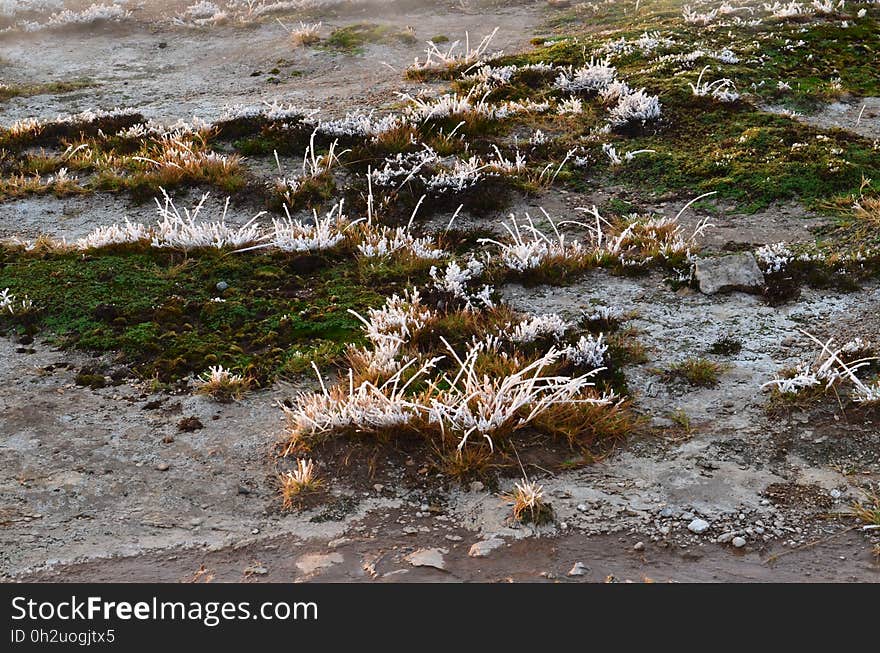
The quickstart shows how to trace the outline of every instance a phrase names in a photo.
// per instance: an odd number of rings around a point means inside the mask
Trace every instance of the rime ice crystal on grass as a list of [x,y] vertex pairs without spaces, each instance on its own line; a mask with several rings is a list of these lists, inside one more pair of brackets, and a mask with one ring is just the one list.
[[490,239],[481,239],[480,243],[492,243],[500,249],[500,260],[505,267],[512,271],[523,272],[536,269],[554,260],[562,260],[576,262],[583,260],[589,253],[579,242],[567,239],[566,235],[558,230],[549,215],[545,215],[549,221],[555,237],[548,236],[535,226],[530,216],[526,213],[524,222],[519,222],[514,215],[510,215],[510,225],[502,223],[509,236],[509,240],[503,242]]
[[343,137],[374,138],[386,132],[400,127],[403,123],[401,117],[394,114],[389,114],[378,118],[374,118],[374,112],[355,111],[348,113],[342,119],[318,122],[316,130],[326,136],[339,138]]
[[836,349],[832,349],[833,337],[824,342],[807,332],[800,330],[808,338],[821,347],[821,351],[813,362],[800,362],[792,373],[784,376],[778,376],[761,387],[774,387],[782,394],[798,394],[801,390],[824,385],[826,389],[840,382],[849,382],[852,386],[852,399],[857,403],[872,403],[880,399],[880,382],[870,385],[863,382],[855,373],[860,369],[866,367],[878,359],[874,357],[864,358],[849,362],[843,360],[840,355],[846,352],[848,343]]
[[74,247],[80,250],[98,249],[109,246],[150,242],[152,235],[150,229],[141,223],[132,223],[126,218],[124,224],[115,224],[98,227],[90,233],[74,242]]
[[559,342],[571,325],[555,312],[527,317],[514,326],[509,324],[501,334],[512,342],[521,344],[530,343],[541,338],[550,337]]
[[605,356],[609,348],[607,344],[603,343],[603,333],[596,338],[589,334],[581,337],[574,345],[570,345],[563,350],[563,354],[566,359],[575,365],[580,367],[599,368],[603,367],[605,360]]
[[617,166],[622,164],[633,160],[636,156],[640,154],[655,153],[656,150],[646,149],[631,151],[626,153],[621,156],[613,145],[609,143],[605,143],[602,147],[603,151],[606,155],[613,166]]
[[609,60],[600,60],[591,59],[587,64],[576,69],[569,68],[561,70],[554,84],[555,89],[573,93],[592,92],[599,92],[616,80],[617,74],[616,68],[610,65]]
[[0,292],[0,316],[5,314],[12,316],[28,312],[32,310],[34,306],[33,302],[26,296],[17,301],[16,296],[12,294],[9,287]]
[[434,289],[465,303],[466,310],[475,310],[482,307],[489,308],[494,306],[491,296],[494,290],[491,286],[484,285],[478,290],[473,290],[469,287],[483,274],[484,266],[480,261],[472,257],[467,262],[463,269],[457,261],[451,261],[442,272],[434,265],[430,270],[429,274]]
[[355,385],[353,371],[349,371],[348,383],[328,389],[314,364],[316,374],[321,385],[321,392],[303,393],[296,397],[293,407],[282,406],[287,419],[289,436],[294,443],[300,439],[349,430],[372,432],[408,426],[417,417],[406,394],[409,385],[422,376],[433,366],[433,360],[417,370],[408,381],[403,381],[403,373],[414,365],[414,361],[402,367],[390,378],[379,386],[367,380]]
[[590,381],[592,373],[575,377],[542,375],[543,370],[558,359],[559,352],[552,348],[538,359],[512,374],[499,377],[479,376],[475,368],[482,347],[472,345],[462,360],[450,346],[447,347],[459,366],[454,376],[444,376],[448,389],[436,389],[427,403],[427,421],[460,436],[459,450],[465,446],[470,436],[475,434],[484,438],[494,448],[493,438],[526,426],[552,406],[562,403],[593,403],[599,405],[610,405],[614,400],[610,397],[584,397],[583,392],[594,384]]
[[733,102],[739,99],[740,96],[735,87],[733,81],[727,78],[717,80],[711,83],[702,81],[702,78],[709,66],[705,66],[702,70],[697,80],[697,84],[689,83],[694,96],[701,97],[710,96],[717,100],[724,102]]
[[370,309],[366,319],[351,311],[357,317],[363,322],[365,334],[369,340],[375,343],[381,342],[389,337],[397,338],[402,341],[407,341],[416,333],[424,328],[435,316],[434,310],[423,304],[418,289],[414,288],[404,292],[402,296],[394,295],[386,300],[385,305],[379,309]]
[[468,32],[463,44],[461,40],[452,41],[443,51],[434,41],[428,41],[423,62],[417,58],[409,70],[416,73],[441,71],[460,66],[475,65],[483,59],[498,30],[497,26],[491,34],[484,37],[475,47],[471,47]]
[[237,399],[250,387],[250,380],[225,368],[220,365],[209,367],[208,371],[196,380],[197,391],[201,394],[208,395],[218,401],[225,402]]
[[658,97],[647,93],[643,88],[620,96],[616,105],[612,107],[609,113],[609,123],[615,127],[622,127],[633,124],[644,124],[661,116],[661,106]]
[[386,258],[401,254],[424,260],[436,260],[444,258],[448,254],[443,250],[435,247],[433,239],[429,237],[418,238],[412,235],[408,227],[401,227],[393,228],[385,226],[371,226],[364,229],[361,240],[357,247],[359,253],[368,258]]
[[766,245],[755,250],[755,256],[759,264],[765,273],[776,273],[785,270],[795,259],[794,254],[783,241],[782,242]]
[[186,250],[201,248],[242,248],[257,243],[261,238],[260,228],[256,221],[264,212],[259,213],[244,225],[239,227],[228,226],[225,221],[229,206],[228,197],[220,221],[199,222],[198,217],[209,194],[205,194],[192,212],[185,208],[183,215],[179,212],[171,199],[163,189],[164,205],[156,199],[160,219],[153,232],[151,244],[157,248],[172,248]]
[[426,189],[431,193],[437,195],[461,193],[475,186],[484,176],[483,171],[487,166],[479,157],[473,156],[466,160],[456,158],[451,169],[443,169],[424,180]]
[[345,238],[345,230],[349,224],[342,216],[342,204],[338,204],[326,214],[324,218],[319,218],[317,212],[313,212],[313,224],[306,224],[299,220],[292,219],[288,212],[286,218],[272,220],[272,229],[265,239],[264,246],[276,248],[284,252],[304,252],[328,250],[338,246]]

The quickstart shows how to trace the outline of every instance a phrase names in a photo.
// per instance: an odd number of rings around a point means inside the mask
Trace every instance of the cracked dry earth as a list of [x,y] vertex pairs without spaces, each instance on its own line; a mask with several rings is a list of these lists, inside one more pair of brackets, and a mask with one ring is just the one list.
[[[95,390],[75,385],[76,372],[95,360],[84,354],[56,349],[41,339],[27,346],[0,337],[0,576],[7,581],[371,581],[629,581],[879,581],[880,569],[869,538],[848,513],[861,484],[880,480],[880,414],[839,410],[828,403],[779,415],[767,413],[768,395],[760,389],[778,370],[816,354],[799,328],[841,339],[879,331],[880,289],[876,284],[848,294],[805,289],[798,299],[775,308],[746,293],[707,296],[688,290],[673,292],[657,274],[632,279],[593,271],[576,284],[562,288],[505,286],[502,295],[516,309],[573,316],[593,304],[614,304],[633,313],[627,324],[647,348],[647,363],[627,367],[627,379],[643,427],[620,448],[591,466],[549,475],[533,469],[555,511],[554,523],[537,528],[511,522],[504,494],[512,480],[493,491],[478,483],[436,491],[393,481],[410,474],[405,461],[390,461],[386,479],[367,490],[353,489],[343,474],[328,479],[328,501],[297,513],[281,513],[271,449],[283,426],[277,403],[301,389],[284,383],[223,406],[189,392],[153,394],[147,386],[127,382]],[[17,98],[4,105],[4,119],[82,110],[125,88],[120,99],[160,118],[212,113],[224,105],[284,94],[292,102],[306,96],[325,106],[344,97],[348,106],[407,87],[377,61],[403,66],[422,50],[370,45],[369,56],[333,60],[335,68],[321,73],[329,54],[301,51],[294,65],[305,73],[270,90],[250,74],[291,53],[283,48],[284,32],[268,23],[255,29],[265,49],[252,49],[253,29],[229,27],[183,39],[172,29],[143,32],[118,25],[90,38],[90,51],[74,48],[77,36],[38,35],[41,58],[28,58],[34,42],[9,43],[3,58],[25,77],[45,78],[47,73],[95,77],[102,85],[77,94]],[[132,209],[124,200],[39,198],[0,205],[0,234],[44,231],[73,238]],[[747,217],[722,207],[703,243],[710,251],[730,242],[806,241],[820,220],[797,206],[781,206]],[[690,356],[705,356],[727,366],[719,386],[697,389],[664,381],[658,372]],[[485,32],[486,16],[415,9],[402,20],[427,33]],[[529,7],[516,7],[492,14],[503,48],[514,49],[529,39],[539,18]],[[540,198],[551,213],[602,201],[600,197],[556,196]],[[185,62],[214,52],[218,48],[231,63],[195,74]],[[730,334],[744,342],[741,352],[726,356],[709,354],[710,345]],[[157,69],[142,63],[161,41],[168,61]],[[876,124],[872,104],[859,127]],[[36,214],[54,216],[50,225],[32,222]],[[359,17],[332,15],[341,25]],[[688,415],[688,429],[673,418]]]

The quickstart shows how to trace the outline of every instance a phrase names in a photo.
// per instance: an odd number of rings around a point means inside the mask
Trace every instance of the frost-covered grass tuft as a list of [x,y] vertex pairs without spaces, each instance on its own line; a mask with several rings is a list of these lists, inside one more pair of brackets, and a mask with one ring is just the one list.
[[210,367],[208,371],[196,381],[197,393],[209,396],[218,402],[228,402],[239,399],[252,385],[251,379],[235,373],[219,365]]
[[320,32],[323,24],[322,22],[314,23],[308,23],[300,22],[298,26],[294,27],[289,30],[290,38],[291,42],[294,47],[300,47],[314,44],[320,41]]
[[296,460],[295,468],[279,475],[278,479],[280,484],[283,503],[282,509],[289,510],[295,507],[296,499],[305,493],[317,490],[323,485],[323,481],[317,477],[316,466],[312,460],[300,458]]
[[465,37],[464,42],[457,40],[450,43],[443,49],[436,43],[428,40],[424,60],[417,59],[406,71],[409,77],[418,79],[432,73],[439,73],[465,66],[472,66],[483,60],[491,43],[498,31],[497,27],[474,46],[471,46],[468,32]]
[[314,210],[312,222],[308,223],[293,219],[288,212],[286,218],[279,219],[273,218],[271,231],[263,238],[265,242],[260,246],[274,248],[284,252],[313,252],[333,249],[342,243],[346,237],[346,231],[351,224],[342,215],[343,208],[341,202],[332,209],[321,219]]
[[244,225],[239,227],[230,226],[225,223],[229,205],[229,198],[227,198],[220,220],[214,221],[199,221],[199,215],[209,195],[205,194],[192,211],[184,208],[182,215],[163,188],[164,204],[156,200],[160,220],[152,232],[151,246],[158,248],[171,248],[185,251],[201,248],[231,248],[240,249],[257,243],[261,238],[260,228],[256,222],[263,213],[259,213]]
[[503,331],[501,335],[514,343],[525,344],[541,339],[549,338],[558,342],[572,325],[556,313],[548,313],[524,318],[521,322],[515,325],[508,325]]
[[0,316],[18,316],[25,315],[34,310],[34,303],[26,296],[19,300],[15,295],[11,294],[10,289],[6,288],[0,292]]
[[854,402],[867,405],[873,405],[880,402],[880,381],[869,384],[861,380],[855,373],[876,361],[877,357],[868,357],[852,360],[851,353],[864,344],[860,342],[849,342],[838,348],[833,348],[834,338],[829,338],[825,343],[806,331],[801,330],[809,339],[821,347],[821,351],[812,362],[801,362],[792,370],[780,375],[766,383],[761,387],[771,387],[783,395],[794,396],[806,390],[826,390],[845,383],[851,386],[851,396]]
[[516,482],[513,490],[510,494],[504,495],[504,498],[513,504],[513,516],[515,520],[526,523],[540,524],[552,519],[552,510],[550,506],[544,499],[544,489],[542,485],[524,478],[520,482]]
[[697,97],[710,97],[723,102],[734,102],[739,99],[740,95],[736,90],[734,82],[727,78],[717,80],[713,82],[703,82],[702,78],[709,66],[705,66],[698,77],[696,84],[688,83],[692,90],[693,95]]

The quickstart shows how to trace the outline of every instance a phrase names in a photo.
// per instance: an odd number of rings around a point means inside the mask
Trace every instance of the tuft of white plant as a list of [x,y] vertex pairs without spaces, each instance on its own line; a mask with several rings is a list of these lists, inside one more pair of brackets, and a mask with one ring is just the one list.
[[487,161],[486,165],[486,169],[491,172],[496,172],[506,174],[516,174],[525,171],[527,163],[525,156],[516,149],[513,159],[507,159],[502,153],[497,145],[493,144],[493,148],[495,153],[495,158]]
[[533,135],[530,137],[529,142],[532,145],[541,145],[546,144],[549,140],[546,134],[540,129],[536,129]]
[[433,239],[429,237],[416,237],[411,234],[409,226],[405,227],[370,226],[364,230],[360,242],[357,247],[359,253],[367,258],[386,258],[402,254],[425,260],[438,260],[446,257],[447,253],[443,250],[435,247]]
[[447,193],[456,194],[467,190],[475,186],[483,177],[482,171],[488,166],[477,156],[473,156],[466,160],[455,159],[451,169],[442,169],[424,180],[426,190],[435,195],[442,195]]
[[401,187],[418,176],[419,171],[423,168],[439,162],[440,158],[436,151],[428,145],[422,144],[422,149],[415,152],[401,153],[388,157],[384,160],[383,167],[370,171],[369,176],[370,183],[382,187],[396,186]]
[[316,479],[316,467],[311,459],[297,459],[295,468],[286,472],[284,480],[298,488],[304,488],[312,485]]
[[478,376],[476,364],[482,348],[479,344],[470,346],[463,359],[443,340],[459,367],[453,376],[444,375],[445,389],[434,386],[435,392],[430,398],[426,411],[428,423],[440,425],[445,431],[460,434],[459,451],[465,446],[472,435],[482,436],[494,450],[493,434],[522,428],[553,406],[560,403],[590,403],[609,406],[616,398],[608,394],[601,397],[583,396],[584,391],[593,385],[591,379],[593,372],[575,377],[542,375],[543,370],[558,359],[559,353],[554,347],[538,359],[512,374],[501,377]]
[[221,384],[226,383],[239,383],[244,380],[243,376],[236,374],[220,365],[209,367],[209,370],[202,375],[201,382],[210,384],[213,383]]
[[192,212],[184,207],[183,215],[179,212],[170,197],[164,189],[160,189],[165,199],[164,205],[155,199],[160,219],[153,232],[151,246],[158,248],[177,248],[185,251],[198,248],[222,248],[226,247],[241,248],[260,242],[262,236],[259,226],[256,222],[266,212],[260,212],[241,227],[231,227],[225,222],[230,202],[227,198],[220,221],[199,222],[198,217],[210,193],[205,193]]
[[538,515],[544,506],[544,490],[543,486],[524,477],[521,482],[515,482],[513,493],[507,497],[513,501],[514,507],[513,506],[514,519],[521,520],[527,516],[533,520],[537,519]]
[[812,0],[811,4],[816,13],[821,14],[831,14],[835,13],[839,10],[842,10],[845,6],[845,0],[840,0],[836,3],[832,0]]
[[575,96],[570,96],[570,97],[559,102],[557,109],[557,113],[561,115],[577,115],[583,113],[583,101]]
[[733,81],[727,78],[720,79],[710,83],[702,81],[703,76],[710,66],[705,66],[698,77],[696,85],[692,83],[688,83],[694,96],[701,97],[710,96],[717,100],[724,102],[733,102],[739,99],[740,96],[736,89]]
[[621,156],[613,145],[609,143],[605,143],[602,147],[603,151],[606,155],[613,166],[621,165],[625,161],[632,161],[636,155],[648,153],[654,153],[657,151],[650,149],[642,149],[628,152]]
[[307,23],[300,21],[299,27],[294,27],[289,30],[290,38],[294,46],[299,46],[312,44],[320,41],[320,32],[323,24],[322,22],[314,23]]
[[404,365],[380,386],[368,381],[355,385],[353,371],[349,370],[348,386],[336,386],[328,390],[316,366],[312,364],[321,387],[321,392],[301,393],[295,399],[292,407],[281,406],[288,421],[288,430],[292,440],[351,429],[359,431],[374,432],[385,429],[405,427],[416,418],[416,413],[406,394],[408,387],[435,365],[436,359],[426,363],[407,380],[403,381],[403,373],[415,364],[414,360]]
[[8,17],[12,17],[20,13],[43,13],[63,8],[64,0],[0,0],[0,16]]
[[106,226],[99,226],[87,235],[74,242],[74,248],[81,250],[91,250],[116,245],[150,242],[152,237],[151,230],[141,223],[131,223],[127,217],[124,224],[114,224]]
[[473,87],[466,95],[446,94],[434,99],[424,99],[406,94],[397,94],[409,103],[405,110],[405,116],[411,123],[422,123],[427,121],[455,116],[474,115],[496,120],[502,120],[521,113],[542,113],[548,111],[550,107],[549,102],[536,102],[529,99],[521,101],[508,101],[497,104],[492,104],[486,100],[487,95],[478,98],[477,87]]
[[784,242],[780,242],[773,244],[766,245],[755,250],[755,257],[765,273],[775,273],[780,272],[787,268],[789,264],[796,259],[793,253]]
[[847,342],[840,348],[840,352],[846,354],[850,354],[867,351],[871,350],[871,342],[865,340],[860,337],[856,337],[855,339]]
[[132,157],[132,160],[150,163],[160,170],[188,170],[199,169],[205,166],[219,166],[224,172],[230,172],[239,161],[237,156],[230,156],[199,148],[180,139],[176,133],[168,133],[155,139],[156,152],[153,157]]
[[620,98],[633,92],[632,90],[625,81],[618,80],[613,82],[599,92],[599,96],[604,103],[610,105],[619,102]]
[[577,69],[568,68],[561,71],[554,84],[554,88],[572,93],[593,92],[599,92],[616,80],[617,70],[608,60],[597,59],[591,59],[588,63]]
[[570,362],[580,367],[589,367],[595,369],[603,367],[605,362],[605,355],[610,347],[603,342],[603,336],[605,335],[600,333],[596,339],[590,334],[581,337],[576,343],[565,348],[562,352],[564,357]]
[[572,325],[555,312],[527,317],[514,326],[508,324],[503,330],[501,335],[515,343],[526,344],[542,338],[552,337],[556,341],[560,340]]
[[33,301],[26,296],[17,301],[15,295],[11,294],[10,289],[7,288],[0,292],[0,314],[4,314],[14,315],[28,312],[34,308]]
[[550,237],[535,226],[529,214],[525,213],[525,223],[520,223],[514,215],[510,214],[510,227],[506,222],[502,225],[509,235],[509,241],[503,242],[491,239],[480,239],[479,243],[492,243],[500,249],[500,258],[503,265],[511,270],[519,272],[535,269],[553,259],[559,259],[575,261],[582,259],[589,253],[578,241],[567,240],[566,235],[560,232],[550,216],[545,212],[544,213],[554,233],[555,238]]
[[386,300],[385,305],[378,309],[369,309],[367,319],[352,310],[348,310],[362,322],[365,335],[372,343],[379,343],[391,337],[406,342],[416,333],[422,330],[435,318],[436,314],[431,308],[423,304],[418,289],[413,288],[404,292],[402,296],[394,295]]
[[476,64],[481,61],[498,31],[498,26],[491,33],[483,38],[475,47],[471,47],[469,36],[467,32],[463,44],[461,40],[452,41],[443,51],[432,41],[428,41],[424,61],[416,59],[410,69],[417,72],[445,70],[451,67]]
[[401,95],[402,99],[410,101],[411,105],[406,108],[407,115],[410,120],[416,122],[425,122],[429,120],[448,117],[455,115],[464,115],[472,113],[490,115],[491,107],[483,99],[473,102],[473,89],[467,95],[461,96],[456,93],[443,95],[438,98],[425,100],[407,95]]
[[434,265],[430,270],[429,275],[432,280],[432,288],[465,303],[465,310],[475,310],[479,308],[492,308],[494,303],[491,297],[494,290],[490,285],[484,285],[478,290],[472,291],[469,286],[478,280],[484,270],[483,264],[475,258],[471,257],[463,268],[455,261],[451,261],[442,272]]
[[345,230],[349,225],[342,215],[343,207],[341,202],[333,208],[322,218],[318,217],[317,212],[313,210],[313,218],[311,223],[307,224],[299,220],[292,219],[285,205],[286,218],[272,220],[272,229],[268,235],[263,238],[266,242],[259,247],[273,247],[285,252],[307,252],[329,250],[340,244],[345,238]]
[[403,123],[402,117],[394,114],[389,114],[378,118],[374,118],[374,110],[369,112],[359,111],[349,112],[341,119],[326,121],[319,121],[315,130],[324,135],[338,138],[342,137],[375,138],[384,133],[400,127]]
[[684,21],[687,23],[699,25],[707,25],[714,21],[718,13],[718,9],[713,9],[705,13],[700,13],[694,10],[691,5],[684,5],[682,10]]
[[17,136],[29,133],[35,133],[46,127],[63,126],[84,126],[93,124],[101,120],[109,120],[138,115],[138,110],[130,108],[119,108],[108,110],[94,110],[90,109],[76,114],[62,114],[50,119],[44,119],[30,118],[17,121],[4,128],[12,135]]
[[131,16],[131,12],[116,4],[107,5],[95,3],[81,11],[75,11],[66,9],[50,16],[46,24],[51,27],[56,27],[68,25],[85,25],[105,21],[119,21]]
[[261,119],[272,122],[281,122],[314,124],[313,117],[317,112],[316,110],[308,110],[292,104],[283,104],[276,99],[270,102],[265,101],[260,105],[234,105],[225,107],[217,120],[220,123],[243,119],[251,119],[256,120]]
[[847,363],[839,355],[845,352],[843,347],[832,349],[833,337],[823,342],[803,329],[799,331],[821,347],[821,351],[813,362],[803,362],[797,365],[794,374],[783,377],[778,376],[772,380],[762,385],[762,387],[775,386],[780,393],[795,394],[806,388],[811,388],[824,384],[826,389],[841,381],[849,381],[853,386],[853,400],[859,403],[873,402],[880,398],[880,383],[870,386],[857,377],[855,372],[877,360],[875,357],[861,359]]
[[770,13],[775,18],[786,18],[800,15],[806,12],[805,6],[797,2],[793,1],[786,4],[775,2],[771,5],[766,3],[763,5],[764,9]]
[[658,97],[647,93],[644,88],[621,95],[616,103],[609,112],[609,123],[615,127],[623,127],[633,123],[638,123],[644,125],[647,121],[659,118],[661,114],[661,106]]

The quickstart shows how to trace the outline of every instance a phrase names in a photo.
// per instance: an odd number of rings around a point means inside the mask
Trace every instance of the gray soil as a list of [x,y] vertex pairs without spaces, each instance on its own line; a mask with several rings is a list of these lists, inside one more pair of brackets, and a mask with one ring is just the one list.
[[[504,298],[518,309],[572,315],[592,305],[613,305],[634,313],[627,323],[648,348],[648,363],[627,368],[630,390],[645,427],[623,447],[595,465],[550,476],[534,465],[525,471],[541,482],[556,514],[553,523],[536,528],[510,521],[510,506],[501,497],[510,480],[494,492],[477,484],[434,492],[384,480],[367,490],[355,488],[343,473],[329,480],[327,502],[299,512],[281,513],[272,448],[284,427],[277,403],[303,389],[283,384],[222,406],[190,392],[153,394],[147,381],[92,390],[74,385],[76,372],[94,359],[38,341],[26,347],[0,337],[0,577],[6,580],[73,581],[207,581],[461,581],[879,581],[880,571],[870,534],[860,531],[849,510],[862,485],[880,480],[880,415],[823,405],[771,417],[762,386],[778,371],[816,353],[799,329],[845,338],[880,332],[880,289],[874,285],[850,294],[810,290],[782,307],[770,307],[757,296],[740,293],[711,296],[670,289],[657,274],[629,279],[597,272],[566,288],[505,286]],[[421,52],[422,45],[369,45],[362,55],[346,56],[308,48],[291,49],[281,25],[269,22],[198,29],[123,23],[84,35],[74,30],[6,39],[0,73],[11,82],[91,78],[99,85],[76,93],[13,99],[3,105],[3,120],[131,104],[158,118],[214,117],[224,105],[276,99],[343,112],[362,105],[384,106],[395,91],[417,90],[381,62],[400,70]],[[351,9],[323,16],[325,29],[367,20],[414,26],[419,42],[437,34],[478,36],[500,27],[494,47],[514,51],[539,31],[541,2],[479,14],[443,8],[391,14]],[[0,235],[46,233],[71,238],[126,216],[147,222],[153,207],[101,195],[74,199],[35,198],[0,205]],[[703,246],[713,252],[733,244],[808,241],[821,219],[792,204],[745,216],[717,203]],[[720,385],[698,389],[664,381],[658,372],[689,356],[704,356],[726,365]],[[560,193],[512,208],[537,215],[539,204],[555,216],[621,195],[609,188],[591,197]],[[741,340],[742,350],[728,357],[709,353],[711,345],[726,335]],[[280,75],[278,84],[267,83],[265,74],[282,58],[303,76]],[[659,199],[655,208],[672,216],[684,205]],[[391,461],[385,476],[404,478],[406,464]],[[183,432],[180,421],[195,416],[203,428]],[[877,131],[876,114],[866,110],[861,122]],[[706,213],[698,210],[681,216],[689,227]],[[671,419],[678,410],[689,416],[690,430]],[[700,535],[687,528],[699,518],[709,525]],[[249,218],[250,207],[235,207],[233,220]],[[578,561],[584,575],[566,575]]]

